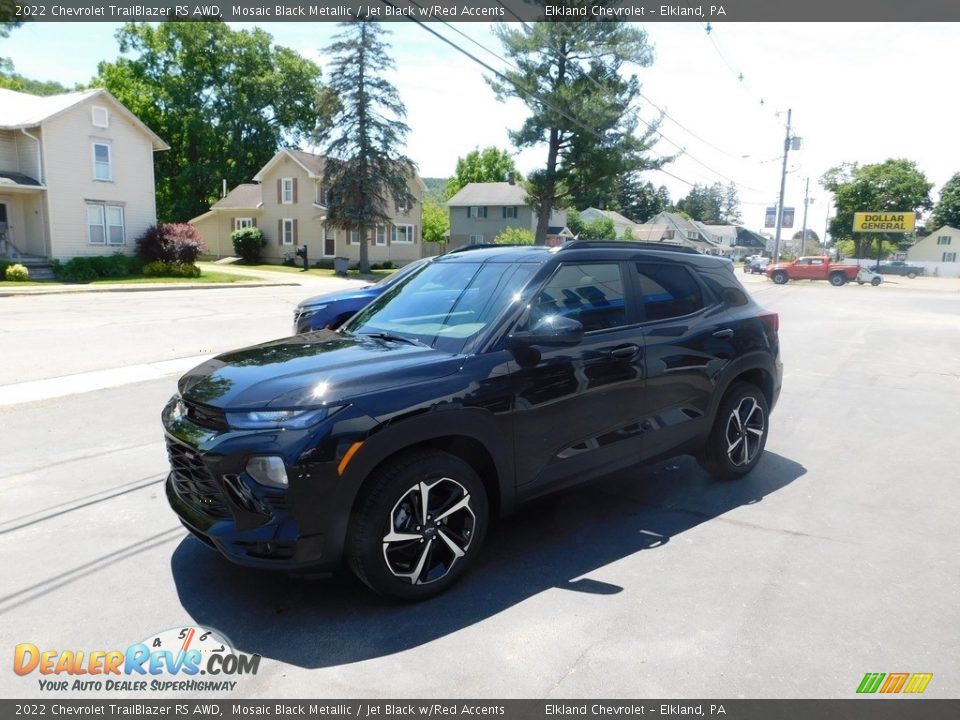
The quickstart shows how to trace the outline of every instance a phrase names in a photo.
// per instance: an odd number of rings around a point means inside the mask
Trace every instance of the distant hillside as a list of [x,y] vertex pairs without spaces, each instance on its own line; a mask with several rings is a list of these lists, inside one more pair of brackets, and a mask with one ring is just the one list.
[[435,202],[440,203],[444,201],[443,195],[448,179],[449,178],[428,178],[422,178],[427,188],[427,198]]

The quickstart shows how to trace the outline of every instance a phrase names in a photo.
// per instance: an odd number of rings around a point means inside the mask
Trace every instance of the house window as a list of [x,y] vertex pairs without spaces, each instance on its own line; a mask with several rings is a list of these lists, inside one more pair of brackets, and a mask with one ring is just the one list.
[[360,245],[360,232],[356,230],[350,230],[348,236],[348,244],[353,245]]
[[111,149],[109,144],[94,142],[93,147],[94,179],[101,181],[112,181],[111,155]]
[[942,255],[942,262],[956,262],[956,252],[944,252]]
[[468,209],[468,218],[487,218],[487,208],[484,206],[469,206]]
[[96,127],[103,128],[109,127],[109,116],[108,111],[106,108],[98,106],[93,106],[91,110],[92,112],[92,125]]
[[294,245],[294,220],[289,218],[284,218],[282,221],[282,245]]
[[294,182],[293,178],[283,178],[281,182],[282,187],[281,196],[281,204],[292,204],[294,201]]
[[382,225],[378,225],[376,228],[376,245],[381,246],[385,246],[387,237],[386,232],[386,227]]
[[398,214],[405,215],[409,213],[410,207],[406,200],[396,204],[396,210]]
[[951,236],[939,236],[937,239],[937,245],[951,245]]
[[392,242],[395,244],[410,244],[414,242],[414,226],[412,225],[400,224],[402,225],[394,225]]
[[98,204],[87,204],[88,239],[90,244],[101,245],[107,244],[114,245],[123,245],[125,241],[124,211],[123,206]]
[[248,217],[242,218],[239,217],[234,219],[234,230],[240,230],[253,227],[253,219]]
[[324,189],[320,183],[316,183],[315,203],[322,206],[328,206],[328,192]]
[[484,235],[470,235],[470,244],[473,245],[479,244],[483,244],[485,241]]
[[517,219],[517,206],[509,206],[507,207],[503,207],[503,219]]

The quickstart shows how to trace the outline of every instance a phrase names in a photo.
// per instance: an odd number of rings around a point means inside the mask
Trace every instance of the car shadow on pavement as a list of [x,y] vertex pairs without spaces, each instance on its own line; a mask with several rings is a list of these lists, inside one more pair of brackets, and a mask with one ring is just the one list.
[[628,471],[531,503],[492,528],[476,568],[445,595],[417,605],[398,605],[379,598],[345,571],[329,580],[306,580],[232,565],[188,535],[173,553],[171,572],[183,607],[198,625],[222,631],[241,651],[307,668],[335,666],[384,656],[424,644],[488,618],[540,592],[556,587],[600,596],[623,592],[620,586],[583,577],[590,572],[641,551],[657,549],[681,533],[739,507],[756,503],[806,473],[802,465],[768,451],[756,469],[744,480],[720,483],[707,476],[690,457],[679,457],[644,469]]

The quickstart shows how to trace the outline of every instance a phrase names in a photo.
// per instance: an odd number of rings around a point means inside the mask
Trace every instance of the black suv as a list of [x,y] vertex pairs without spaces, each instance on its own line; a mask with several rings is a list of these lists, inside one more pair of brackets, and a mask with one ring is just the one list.
[[715,477],[732,480],[753,470],[762,454],[769,429],[769,416],[781,389],[777,315],[756,306],[737,281],[730,261],[660,245],[574,241],[560,249],[507,247],[447,255],[384,293],[336,332],[323,330],[219,355],[185,375],[162,415],[171,467],[165,490],[172,507],[192,534],[236,563],[295,572],[330,571],[345,560],[359,578],[380,594],[416,601],[437,594],[453,583],[476,559],[492,518],[510,512],[519,502],[640,463],[692,452]]

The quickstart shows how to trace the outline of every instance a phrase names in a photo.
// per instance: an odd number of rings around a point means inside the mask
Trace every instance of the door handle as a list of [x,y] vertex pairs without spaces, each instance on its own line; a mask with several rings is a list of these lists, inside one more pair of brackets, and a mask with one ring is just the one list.
[[615,358],[624,359],[628,359],[634,357],[640,350],[639,346],[635,344],[626,344],[614,348],[609,351],[609,355]]
[[713,337],[720,338],[730,338],[734,336],[734,331],[729,328],[718,330],[712,333]]

